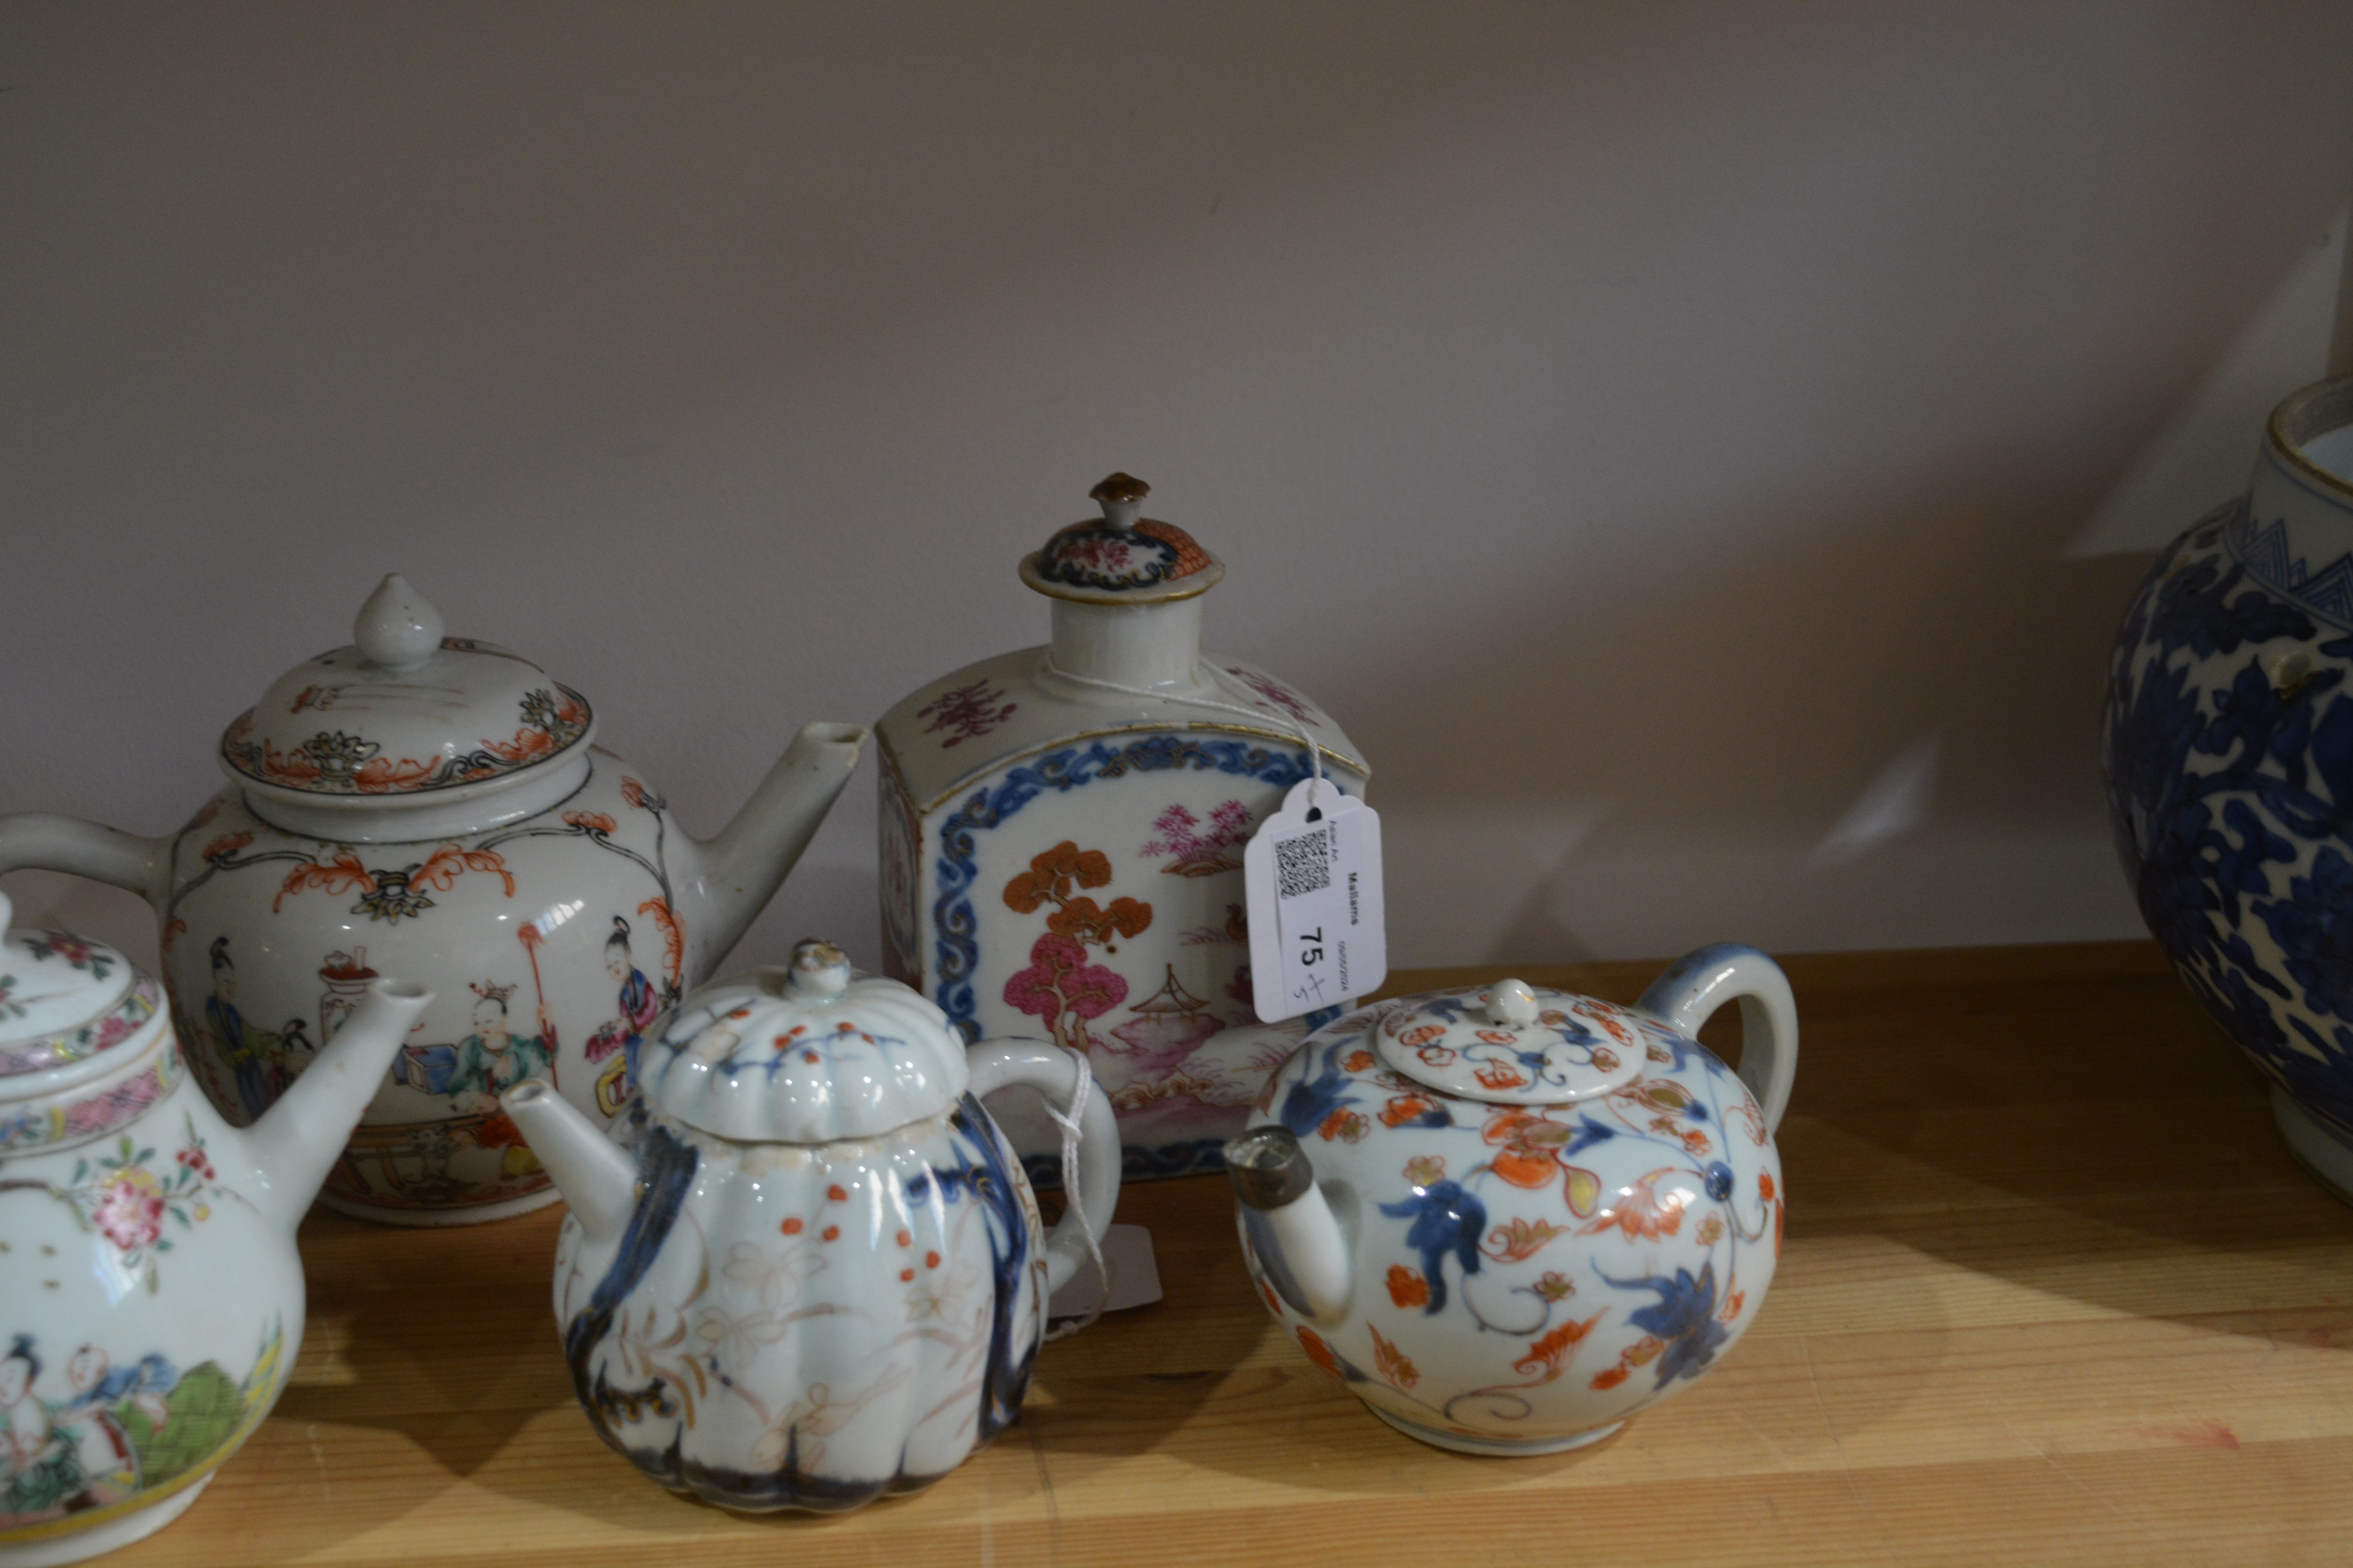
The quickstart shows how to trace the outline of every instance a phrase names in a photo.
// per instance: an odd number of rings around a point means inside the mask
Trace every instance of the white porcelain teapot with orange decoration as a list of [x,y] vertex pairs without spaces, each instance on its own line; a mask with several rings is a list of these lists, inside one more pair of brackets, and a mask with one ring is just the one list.
[[497,1098],[524,1078],[547,1074],[583,1111],[609,1119],[628,1094],[643,1032],[733,945],[794,864],[853,770],[867,731],[844,723],[806,725],[734,821],[707,842],[684,835],[645,773],[594,743],[597,720],[587,700],[518,653],[445,633],[441,616],[396,574],[360,610],[353,643],[297,665],[226,730],[217,756],[229,783],[174,835],[147,840],[67,816],[0,816],[0,871],[32,866],[86,875],[141,893],[157,911],[174,1014],[199,1082],[230,1123],[245,1126],[264,1112],[329,1042],[379,969],[429,985],[437,994],[327,1182],[322,1200],[345,1212],[399,1224],[472,1223],[541,1206],[558,1195]]
[[[1382,1002],[1325,1026],[1273,1072],[1245,1133],[1225,1150],[1239,1200],[1245,1255],[1263,1299],[1311,1360],[1398,1430],[1438,1446],[1478,1454],[1543,1454],[1591,1443],[1706,1373],[1753,1321],[1778,1267],[1785,1203],[1773,1137],[1792,1088],[1798,1039],[1793,999],[1780,969],[1753,948],[1704,948],[1672,965],[1632,1008],[1513,982]],[[1745,1040],[1736,1075],[1695,1039],[1706,1017],[1736,998],[1742,1005]]]

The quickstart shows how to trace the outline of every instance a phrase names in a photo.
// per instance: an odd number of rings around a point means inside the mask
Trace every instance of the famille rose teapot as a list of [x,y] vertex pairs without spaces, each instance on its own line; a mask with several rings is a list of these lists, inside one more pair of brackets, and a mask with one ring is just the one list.
[[[1754,949],[1719,945],[1693,953],[1664,972],[1633,1008],[1506,981],[1491,988],[1437,992],[1370,1005],[1323,1027],[1273,1072],[1247,1131],[1226,1149],[1249,1268],[1267,1304],[1314,1362],[1401,1432],[1440,1447],[1479,1454],[1544,1454],[1591,1443],[1706,1371],[1754,1321],[1777,1267],[1785,1205],[1773,1137],[1792,1088],[1798,1037],[1792,994],[1779,968]],[[1702,1022],[1736,997],[1746,1033],[1737,1076],[1695,1041]]]
[[[1054,1291],[1085,1264],[1111,1220],[1121,1181],[1118,1131],[1109,1102],[1073,1052],[1040,1040],[985,1042],[968,1048],[943,1011],[897,981],[853,976],[839,949],[814,940],[798,944],[789,968],[764,968],[694,993],[643,1050],[641,1090],[609,1132],[537,1079],[508,1091],[504,1102],[570,1203],[554,1266],[554,1306],[575,1391],[604,1440],[667,1488],[742,1510],[838,1510],[934,1482],[1018,1415]],[[1077,1201],[1048,1235],[1018,1159],[979,1098],[1018,1083],[1066,1105],[1080,1084]]]
[[430,994],[405,982],[377,979],[355,1000],[344,1026],[282,1099],[248,1129],[232,1128],[192,1085],[158,984],[111,948],[57,931],[6,931],[10,900],[0,895],[0,1568],[30,1568],[80,1560],[139,1539],[175,1519],[270,1410],[302,1341],[306,1290],[294,1230]]
[[708,842],[685,836],[643,773],[593,743],[597,722],[587,700],[517,654],[444,632],[440,615],[396,575],[387,577],[358,614],[353,642],[295,667],[227,729],[218,753],[229,784],[173,836],[143,840],[69,816],[0,816],[0,871],[33,866],[79,873],[141,893],[156,910],[174,1015],[200,1084],[232,1124],[248,1124],[268,1109],[344,1025],[378,970],[413,977],[440,995],[398,1058],[322,1194],[332,1207],[373,1219],[408,1224],[469,1223],[519,1213],[555,1200],[554,1189],[497,1102],[500,1092],[533,1075],[548,1075],[580,1109],[609,1119],[628,1093],[643,1031],[733,945],[796,861],[852,771],[867,731],[841,723],[807,725],[732,824]]

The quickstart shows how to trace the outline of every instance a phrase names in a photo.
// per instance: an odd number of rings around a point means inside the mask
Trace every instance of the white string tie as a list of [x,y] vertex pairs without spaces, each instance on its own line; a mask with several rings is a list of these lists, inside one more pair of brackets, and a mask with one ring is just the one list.
[[1083,1052],[1064,1048],[1074,1061],[1074,1079],[1068,1114],[1056,1109],[1050,1100],[1045,1102],[1045,1112],[1060,1129],[1063,1186],[1068,1210],[1087,1246],[1098,1289],[1094,1302],[1083,1315],[1049,1331],[1044,1338],[1049,1342],[1073,1335],[1092,1325],[1103,1315],[1108,1301],[1110,1283],[1107,1267],[1093,1228],[1088,1224],[1080,1193],[1078,1151],[1081,1136],[1080,1119],[1092,1088],[1091,1064]]

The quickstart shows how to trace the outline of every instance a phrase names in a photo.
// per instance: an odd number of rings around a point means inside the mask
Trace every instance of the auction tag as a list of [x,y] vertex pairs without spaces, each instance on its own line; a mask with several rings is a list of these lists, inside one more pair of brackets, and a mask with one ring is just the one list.
[[1307,803],[1316,782],[1310,778],[1294,785],[1245,847],[1244,866],[1254,1001],[1260,1019],[1271,1024],[1340,1004],[1377,990],[1386,979],[1386,949],[1378,816],[1372,809],[1324,780],[1313,810]]

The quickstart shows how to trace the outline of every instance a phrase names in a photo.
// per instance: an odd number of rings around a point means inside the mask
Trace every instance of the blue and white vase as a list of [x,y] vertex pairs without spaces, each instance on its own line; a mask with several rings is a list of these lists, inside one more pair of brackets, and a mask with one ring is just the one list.
[[2295,1154],[2339,1195],[2353,1202],[2353,377],[2310,386],[2284,401],[2271,418],[2248,496],[2202,518],[2162,553],[2134,600],[2113,655],[2105,726],[2105,778],[2119,850],[2146,921],[2198,1000],[2272,1079],[2274,1114]]

